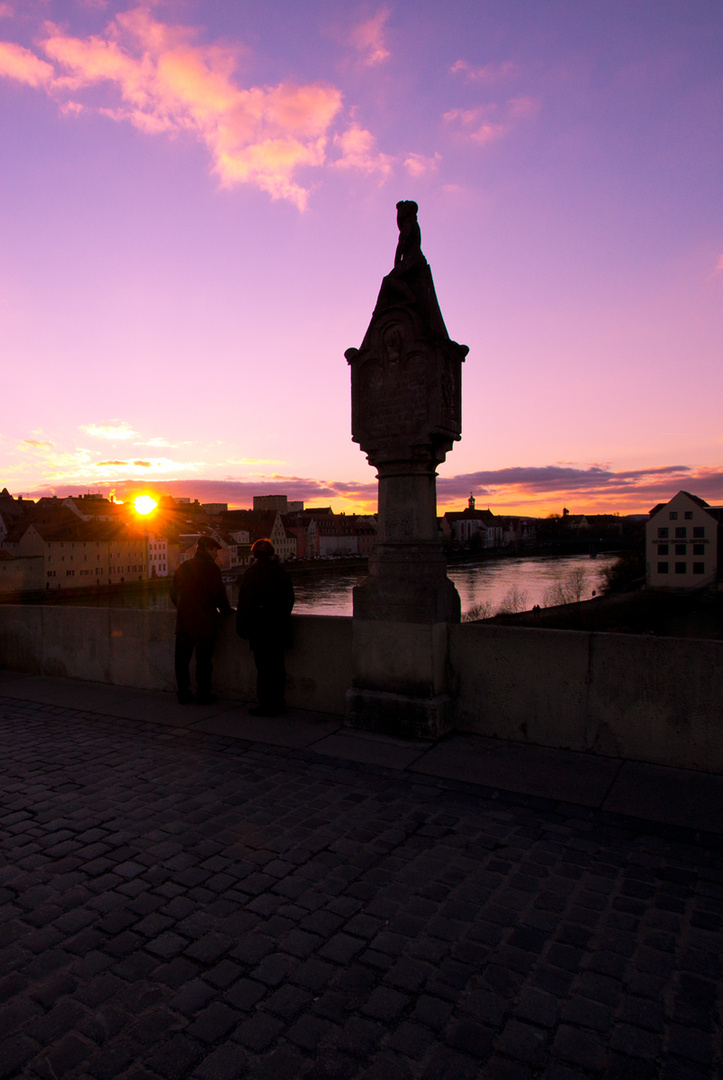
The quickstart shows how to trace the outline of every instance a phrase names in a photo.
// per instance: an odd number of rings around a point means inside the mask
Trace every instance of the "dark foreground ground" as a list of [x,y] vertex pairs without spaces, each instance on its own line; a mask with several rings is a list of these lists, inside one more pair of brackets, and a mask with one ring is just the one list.
[[[458,736],[434,749],[343,733],[330,718],[291,716],[270,726],[264,738],[239,705],[184,711],[168,696],[0,675],[0,1077],[150,1080],[269,1078],[273,1080],[439,1080],[613,1077],[709,1080],[721,1074],[720,970],[723,876],[720,778],[494,744],[475,736]],[[663,823],[681,817],[705,832]]]

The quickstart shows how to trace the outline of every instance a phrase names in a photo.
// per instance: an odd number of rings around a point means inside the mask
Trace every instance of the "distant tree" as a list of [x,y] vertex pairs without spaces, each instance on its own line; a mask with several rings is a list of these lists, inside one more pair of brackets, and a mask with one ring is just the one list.
[[512,614],[527,610],[528,605],[526,592],[519,589],[518,585],[513,585],[503,599],[498,609],[498,614]]
[[580,602],[586,593],[587,579],[587,574],[584,566],[579,566],[570,571],[546,590],[544,600],[544,607],[560,606]]
[[645,554],[643,546],[636,546],[626,551],[613,563],[603,570],[603,581],[602,592],[606,594],[633,591],[642,587],[645,581]]
[[462,616],[461,622],[471,622],[483,620],[490,618],[493,614],[493,605],[488,599],[477,604]]

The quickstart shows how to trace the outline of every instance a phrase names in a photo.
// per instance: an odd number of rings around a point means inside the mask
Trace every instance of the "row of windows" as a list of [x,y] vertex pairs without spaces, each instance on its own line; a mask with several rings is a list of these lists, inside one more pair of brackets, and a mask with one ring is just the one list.
[[[69,543],[69,547],[75,548],[77,543],[73,542]],[[46,542],[46,547],[50,548],[52,542]],[[62,549],[64,546],[64,542],[59,542],[59,545]],[[84,549],[87,545],[87,542],[82,542],[82,546]],[[96,547],[100,547],[100,542],[96,542]],[[78,546],[80,546],[80,542],[78,542]]]
[[[51,554],[47,559],[48,563],[53,560],[53,556]],[[69,561],[74,561],[74,555],[69,555]],[[65,561],[65,555],[60,556],[60,561]],[[87,561],[89,556],[85,555],[83,557],[83,561]],[[96,555],[97,560],[100,560],[101,558],[100,554]]]
[[[678,520],[678,511],[669,511],[669,520]],[[684,519],[691,520],[693,516],[693,511],[684,511]]]
[[[685,555],[689,552],[685,544],[674,544],[674,555]],[[701,544],[692,544],[692,555],[705,555],[705,545]],[[669,554],[669,545],[666,543],[659,543],[657,547],[658,555],[660,556]]]
[[[674,570],[675,574],[686,574],[688,564],[684,562],[674,562]],[[694,562],[692,565],[692,574],[705,574],[705,564],[700,562]],[[669,562],[658,562],[656,571],[660,574],[669,574]]]
[[[701,539],[705,537],[705,526],[695,526],[693,529],[693,538]],[[675,539],[683,539],[687,538],[687,527],[675,527]],[[669,537],[669,531],[668,527],[658,527],[657,532],[658,538],[665,539]]]

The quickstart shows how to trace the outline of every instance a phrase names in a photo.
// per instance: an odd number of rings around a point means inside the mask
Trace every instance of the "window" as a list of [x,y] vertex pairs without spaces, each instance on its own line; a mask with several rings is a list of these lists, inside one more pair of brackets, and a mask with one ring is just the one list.
[[675,562],[675,574],[677,575],[686,573],[686,562]]
[[693,574],[704,574],[705,570],[705,564],[701,562],[693,562]]
[[686,544],[675,544],[675,555],[679,556],[682,555],[686,555]]
[[685,511],[684,514],[684,519],[688,520],[692,520],[693,515],[692,511]]
[[695,526],[693,529],[693,538],[705,538],[705,527]]
[[658,555],[660,556],[669,554],[669,544],[658,544]]
[[668,562],[658,562],[657,567],[657,572],[660,574],[667,574],[668,572],[669,566]]
[[701,544],[693,544],[693,555],[705,555],[705,545]]
[[678,518],[678,512],[674,511],[670,511],[672,512],[669,512],[669,519],[672,520],[677,520]]
[[659,527],[657,532],[658,538],[668,539],[668,527]]
[[683,527],[675,527],[675,535],[676,539],[681,538],[686,538],[687,534],[687,529],[684,525]]

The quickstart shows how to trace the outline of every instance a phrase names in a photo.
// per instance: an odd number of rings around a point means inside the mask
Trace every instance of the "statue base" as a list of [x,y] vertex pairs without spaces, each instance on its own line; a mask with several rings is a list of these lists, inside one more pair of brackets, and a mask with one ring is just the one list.
[[452,729],[452,713],[450,696],[442,694],[427,699],[384,691],[351,688],[346,694],[346,726],[361,730],[407,738],[435,740]]
[[452,727],[452,704],[446,687],[448,634],[448,623],[417,623],[357,618],[355,614],[353,633],[354,682],[346,697],[346,724],[354,728],[412,738],[437,739]]

